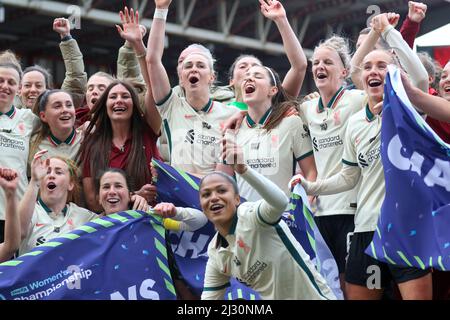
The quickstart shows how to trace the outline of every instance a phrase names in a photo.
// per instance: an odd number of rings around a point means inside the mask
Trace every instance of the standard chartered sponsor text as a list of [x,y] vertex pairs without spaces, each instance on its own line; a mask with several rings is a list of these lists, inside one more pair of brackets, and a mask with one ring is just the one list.
[[381,152],[381,145],[380,147],[373,149],[367,152],[366,155],[368,159],[369,162],[371,162],[380,158]]
[[339,134],[335,136],[323,138],[317,140],[318,146],[319,149],[323,149],[337,146],[342,145],[343,145],[343,142]]
[[19,140],[12,139],[1,136],[0,139],[0,147],[15,149],[23,151],[25,150],[25,146],[23,141]]
[[254,169],[263,168],[275,168],[277,165],[275,158],[276,157],[273,157],[269,158],[253,159],[249,159],[248,158],[247,163],[250,167]]

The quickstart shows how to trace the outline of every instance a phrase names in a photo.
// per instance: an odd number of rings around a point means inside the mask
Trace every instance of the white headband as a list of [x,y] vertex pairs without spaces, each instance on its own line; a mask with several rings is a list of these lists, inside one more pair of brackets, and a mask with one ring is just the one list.
[[269,72],[271,76],[275,86],[277,86],[277,83],[276,78],[272,70],[268,67],[264,66],[264,68],[266,68]]

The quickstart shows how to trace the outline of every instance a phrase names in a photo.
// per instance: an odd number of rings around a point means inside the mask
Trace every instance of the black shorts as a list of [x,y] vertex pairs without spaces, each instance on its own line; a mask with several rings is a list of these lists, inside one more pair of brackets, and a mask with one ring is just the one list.
[[346,282],[357,285],[363,286],[374,289],[386,288],[393,279],[397,283],[401,283],[420,278],[424,276],[430,272],[429,268],[425,270],[413,267],[402,267],[381,262],[364,253],[366,249],[369,246],[373,238],[374,232],[362,232],[353,234],[350,246],[345,275]]
[[315,217],[315,222],[325,242],[328,246],[335,260],[340,274],[345,272],[346,261],[348,250],[347,239],[354,229],[354,215],[331,215],[329,216],[323,216]]

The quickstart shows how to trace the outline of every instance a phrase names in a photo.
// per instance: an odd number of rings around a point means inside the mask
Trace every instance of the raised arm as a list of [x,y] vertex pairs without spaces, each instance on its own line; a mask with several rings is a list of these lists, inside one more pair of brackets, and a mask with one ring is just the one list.
[[274,0],[259,0],[262,14],[267,18],[275,22],[281,36],[286,54],[291,66],[283,81],[283,87],[287,93],[296,98],[300,93],[301,88],[304,80],[307,68],[307,59],[300,43],[287,18],[286,12],[281,2]]
[[125,40],[124,45],[119,49],[117,63],[117,77],[120,79],[132,79],[148,86],[149,82],[148,73],[143,71],[141,62],[144,62],[146,68],[145,60],[146,50],[143,40],[146,32],[145,26],[139,24],[139,12],[137,11],[134,13],[133,9],[128,10],[128,8],[124,6],[124,10],[119,12],[119,16],[121,20],[122,26],[116,25],[117,30],[121,38]]
[[408,3],[408,14],[401,27],[400,32],[404,40],[407,42],[411,49],[413,49],[416,36],[419,33],[421,21],[425,18],[427,9],[427,5],[423,3],[410,1]]
[[357,166],[344,164],[340,172],[326,179],[319,179],[314,182],[306,179],[300,174],[295,176],[291,179],[290,186],[292,187],[299,183],[303,186],[305,190],[308,195],[328,195],[335,194],[350,190],[354,188],[358,182],[361,172],[360,168]]
[[21,230],[21,238],[24,239],[27,237],[30,230],[30,223],[31,223],[40,186],[43,178],[46,175],[47,167],[49,164],[49,159],[44,160],[44,156],[47,152],[47,150],[42,150],[36,153],[31,164],[31,178],[27,188],[23,197],[20,202],[19,207],[19,211]]
[[[141,110],[145,117],[146,121],[155,134],[159,135],[162,121],[160,116],[156,108],[151,87],[150,78],[145,58],[146,56],[146,49],[142,40],[143,34],[142,28],[139,24],[139,14],[137,10],[134,14],[133,8],[129,10],[126,6],[123,13],[121,10],[119,14],[122,22],[122,27],[116,26],[120,35],[132,48],[134,53],[131,56],[128,52],[126,56],[120,57],[120,51],[119,49],[118,70],[119,72],[119,61],[131,61],[122,67],[122,74],[132,76],[139,81],[143,77],[147,89],[145,93],[144,106]],[[138,64],[130,71],[134,70],[134,72],[126,72],[125,66],[132,67],[130,64],[134,59],[138,59]],[[125,48],[122,51],[122,55],[124,55]]]
[[[380,32],[373,28],[374,19],[371,22],[371,30],[367,37],[361,45],[357,50],[353,56],[351,60],[351,68],[350,72],[352,81],[356,87],[358,89],[362,90],[363,88],[361,77],[361,70],[360,66],[365,56],[374,50],[378,41],[380,38]],[[394,27],[398,24],[399,19],[399,15],[392,13],[388,13],[390,14],[386,14],[388,23]]]
[[419,106],[422,111],[433,118],[450,123],[450,102],[445,99],[441,97],[431,95],[423,91],[412,85],[406,74],[402,72],[402,81],[406,92],[409,98],[414,106]]
[[17,172],[11,169],[0,169],[0,185],[4,192],[6,200],[5,213],[5,225],[4,236],[5,234],[4,242],[0,244],[0,262],[6,261],[13,257],[14,253],[18,250],[21,241],[20,222],[17,208],[18,204],[16,192],[19,179]]
[[156,9],[148,41],[146,59],[149,72],[152,91],[154,100],[157,103],[161,101],[169,95],[171,88],[169,79],[166,71],[162,63],[162,58],[164,50],[165,27],[166,23],[166,17],[171,0],[155,0]]
[[61,89],[71,93],[76,108],[81,107],[83,103],[87,87],[87,76],[84,65],[83,56],[76,40],[71,37],[70,30],[70,22],[64,18],[56,18],[53,23],[53,30],[59,34],[61,39],[60,48],[64,62],[66,71],[64,80]]
[[382,14],[372,18],[373,27],[383,38],[390,46],[394,50],[396,55],[399,59],[402,66],[411,78],[414,85],[423,91],[428,93],[428,75],[425,68],[418,57],[403,39],[401,35],[393,26],[389,24],[388,18],[388,14]]
[[280,189],[271,181],[263,176],[252,169],[244,165],[246,169],[236,169],[234,170],[255,189],[262,197],[265,201],[261,206],[260,210],[263,217],[265,221],[272,222],[278,221],[285,209],[289,201],[284,192]]
[[163,224],[165,228],[169,230],[180,231],[180,230],[187,231],[194,231],[204,226],[208,221],[206,217],[202,212],[196,209],[192,208],[188,208],[176,207],[171,203],[158,203],[153,209],[155,214],[162,216],[164,220]]
[[356,51],[353,56],[351,60],[351,64],[350,71],[352,81],[356,88],[362,90],[363,88],[361,76],[361,64],[365,56],[371,52],[375,47],[381,35],[372,28],[367,37]]

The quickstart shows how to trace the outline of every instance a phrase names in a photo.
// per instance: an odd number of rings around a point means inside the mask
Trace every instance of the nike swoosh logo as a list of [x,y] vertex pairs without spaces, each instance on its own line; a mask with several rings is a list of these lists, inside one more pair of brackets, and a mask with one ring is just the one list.
[[45,225],[45,224],[36,223],[35,227],[36,226],[37,227],[41,227]]

